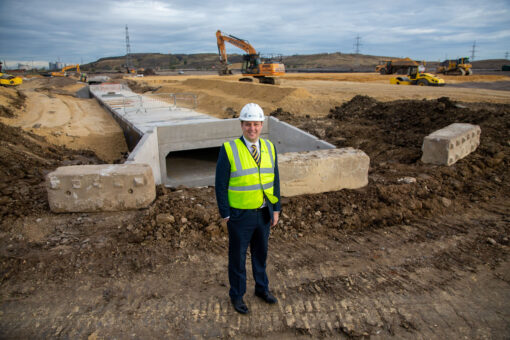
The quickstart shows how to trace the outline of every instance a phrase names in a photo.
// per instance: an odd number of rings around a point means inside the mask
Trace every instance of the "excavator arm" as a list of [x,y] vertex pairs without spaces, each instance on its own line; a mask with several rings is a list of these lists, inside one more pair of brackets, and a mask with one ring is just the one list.
[[66,71],[71,69],[76,68],[77,73],[80,73],[80,69],[79,64],[75,64],[77,65],[69,65],[63,68],[62,67],[62,72],[66,72]]
[[255,49],[248,41],[235,37],[231,35],[223,35],[219,29],[216,33],[218,49],[220,61],[227,63],[227,55],[225,46],[225,42],[228,42],[237,47],[243,50],[249,54],[257,54]]
[[61,71],[51,72],[51,76],[65,77],[67,75],[66,71],[71,69],[76,68],[78,74],[80,73],[80,69],[79,64],[74,64],[76,65],[69,65],[62,68]]
[[256,55],[257,53],[255,49],[248,41],[235,37],[231,35],[223,35],[219,29],[216,33],[218,50],[220,61],[223,66],[223,70],[224,74],[230,73],[232,72],[228,72],[228,57],[226,51],[225,42],[228,42],[233,45],[243,50],[250,55]]

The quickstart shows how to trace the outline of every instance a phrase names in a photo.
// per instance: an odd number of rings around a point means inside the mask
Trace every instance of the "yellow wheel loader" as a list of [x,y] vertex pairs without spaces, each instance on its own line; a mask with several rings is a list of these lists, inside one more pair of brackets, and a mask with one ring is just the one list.
[[22,84],[23,80],[21,77],[15,76],[8,74],[4,73],[0,73],[0,85],[5,86],[16,86]]

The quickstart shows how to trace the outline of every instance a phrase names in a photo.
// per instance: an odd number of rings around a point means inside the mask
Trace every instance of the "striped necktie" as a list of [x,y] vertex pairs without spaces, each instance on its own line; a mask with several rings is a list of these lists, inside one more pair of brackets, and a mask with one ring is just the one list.
[[260,157],[259,153],[255,144],[252,144],[251,146],[252,148],[251,153],[254,159],[258,166],[260,166]]

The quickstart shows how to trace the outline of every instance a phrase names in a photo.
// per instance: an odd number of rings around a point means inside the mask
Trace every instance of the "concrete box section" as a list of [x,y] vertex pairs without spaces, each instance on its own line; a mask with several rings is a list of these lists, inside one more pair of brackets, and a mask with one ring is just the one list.
[[[201,186],[214,185],[216,164],[220,147],[224,142],[238,138],[242,135],[239,119],[226,119],[213,121],[194,123],[185,122],[167,126],[158,126],[157,133],[159,156],[159,167],[161,174],[161,183],[170,186],[184,185],[189,186]],[[335,149],[334,145],[321,140],[314,136],[292,126],[273,117],[267,117],[262,130],[261,137],[270,139],[274,144],[279,155],[299,151],[308,151],[324,149]]]
[[133,151],[129,156],[125,164],[147,164],[152,167],[152,172],[154,176],[154,180],[156,184],[161,184],[161,172],[159,162],[158,146],[157,133],[157,129],[155,129],[145,133]]
[[154,177],[150,166],[146,164],[121,164],[117,165],[108,164],[104,165],[88,165],[59,167],[55,171],[48,174],[46,180],[50,209],[54,212],[82,212],[115,211],[144,208],[148,206],[156,197]]
[[465,123],[455,123],[436,131],[425,137],[422,147],[423,154],[421,160],[426,163],[441,165],[451,165],[465,157],[476,149],[480,143],[481,130],[479,126]]
[[286,197],[304,194],[309,194],[332,191],[343,189],[355,189],[363,187],[368,184],[369,157],[363,151],[350,148],[343,148],[341,149],[335,149],[294,153],[287,153],[279,156],[278,162],[280,178],[281,195]]
[[[238,138],[242,133],[239,119],[227,119],[223,120],[189,109],[178,107],[176,99],[184,94],[137,95],[126,86],[119,84],[90,85],[90,92],[113,116],[120,124],[125,134],[130,153],[127,163],[143,163],[151,166],[155,179],[155,183],[170,186],[203,186],[214,185],[215,169],[220,147],[224,142]],[[270,139],[276,147],[278,154],[325,149],[334,149],[335,146],[273,117],[266,117],[261,137]]]

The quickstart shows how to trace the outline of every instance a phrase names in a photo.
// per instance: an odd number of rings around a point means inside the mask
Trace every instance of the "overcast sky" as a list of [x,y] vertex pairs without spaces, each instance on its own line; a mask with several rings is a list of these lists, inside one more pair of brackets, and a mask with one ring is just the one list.
[[[510,0],[419,1],[415,0],[355,1],[328,0],[236,1],[219,0],[211,1],[183,0],[141,1],[101,0],[0,0],[0,60],[5,60],[8,64],[20,61],[37,64],[37,61],[61,61],[68,64],[87,63],[103,57],[126,55],[125,24],[129,26],[131,53],[153,52],[166,53],[217,53],[215,32],[219,30],[247,40],[262,54],[308,54],[330,52],[354,53],[356,37],[360,37],[359,53],[382,56],[409,57],[414,59],[432,61],[471,55],[473,44],[476,40],[475,59],[502,59],[510,49]],[[229,53],[244,53],[231,45],[227,48]]]

